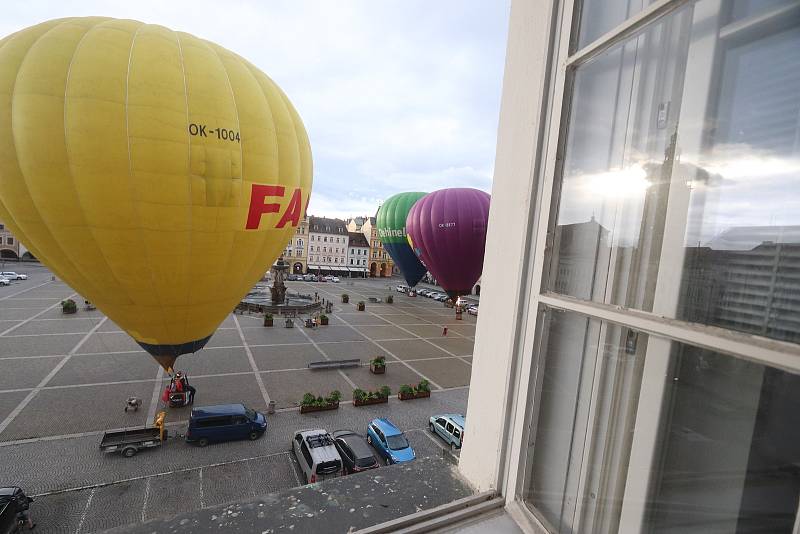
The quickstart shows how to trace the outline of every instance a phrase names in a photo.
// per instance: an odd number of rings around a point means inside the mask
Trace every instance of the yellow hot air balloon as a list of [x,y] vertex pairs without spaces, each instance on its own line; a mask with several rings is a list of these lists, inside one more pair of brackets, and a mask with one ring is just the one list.
[[0,39],[0,217],[20,240],[63,280],[93,302],[167,368],[179,354],[199,350],[284,247],[307,206],[311,190],[312,162],[306,129],[286,96],[271,79],[243,58],[215,44],[181,32],[136,21],[95,17],[52,20]]

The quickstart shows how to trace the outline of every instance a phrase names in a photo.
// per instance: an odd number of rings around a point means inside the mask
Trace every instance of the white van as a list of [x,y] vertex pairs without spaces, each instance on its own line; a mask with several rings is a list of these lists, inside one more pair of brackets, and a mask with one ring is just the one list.
[[300,467],[304,474],[306,483],[313,483],[342,476],[343,472],[343,466],[341,458],[336,448],[334,440],[325,429],[297,430],[292,441],[292,448]]

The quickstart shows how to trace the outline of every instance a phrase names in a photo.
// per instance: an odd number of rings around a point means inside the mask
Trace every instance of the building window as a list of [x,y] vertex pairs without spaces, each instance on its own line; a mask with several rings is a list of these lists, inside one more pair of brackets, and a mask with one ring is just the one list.
[[552,189],[553,203],[541,204],[536,223],[551,238],[538,242],[532,256],[541,266],[542,279],[531,280],[529,331],[536,332],[529,378],[528,411],[520,425],[522,500],[552,532],[744,532],[768,523],[770,532],[790,532],[796,527],[800,492],[800,362],[798,358],[800,286],[796,265],[800,264],[800,188],[796,188],[800,106],[800,27],[796,3],[785,1],[674,1],[670,12],[650,11],[618,27],[649,2],[631,8],[620,0],[583,0],[580,16],[563,16],[559,28],[566,32],[575,18],[574,38],[560,40],[553,58],[555,97],[548,108],[550,129],[559,134],[559,142],[545,143],[540,179]]
[[7,236],[6,243],[9,245],[13,245],[14,243],[14,238],[9,236],[8,238]]

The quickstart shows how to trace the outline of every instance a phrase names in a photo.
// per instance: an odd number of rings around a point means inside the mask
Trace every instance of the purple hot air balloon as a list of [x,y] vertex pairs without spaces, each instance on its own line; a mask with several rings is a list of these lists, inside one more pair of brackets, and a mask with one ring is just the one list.
[[409,241],[413,249],[444,290],[452,297],[469,294],[482,272],[490,199],[490,195],[482,191],[469,188],[451,188],[433,192],[419,199],[410,210],[406,220],[406,229]]

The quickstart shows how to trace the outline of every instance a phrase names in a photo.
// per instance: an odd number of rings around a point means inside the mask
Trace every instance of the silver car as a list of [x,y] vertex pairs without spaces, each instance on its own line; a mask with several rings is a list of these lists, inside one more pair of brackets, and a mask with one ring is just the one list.
[[319,481],[342,476],[343,472],[343,464],[333,438],[324,429],[298,430],[292,439],[292,449],[304,475],[306,483],[315,483]]

